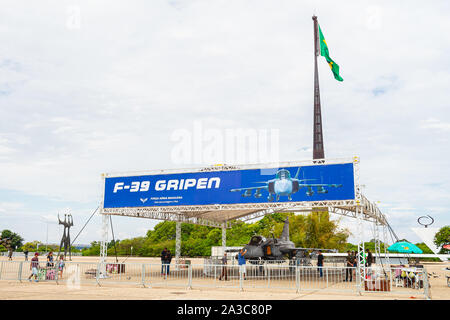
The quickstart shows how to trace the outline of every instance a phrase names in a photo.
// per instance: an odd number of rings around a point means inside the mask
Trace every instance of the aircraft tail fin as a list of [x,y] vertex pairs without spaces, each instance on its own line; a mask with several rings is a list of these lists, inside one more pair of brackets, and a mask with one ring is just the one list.
[[300,171],[301,167],[299,167],[295,176],[295,179],[299,179],[298,178]]
[[289,240],[289,217],[287,217],[284,223],[283,230],[282,229],[281,239],[285,240]]

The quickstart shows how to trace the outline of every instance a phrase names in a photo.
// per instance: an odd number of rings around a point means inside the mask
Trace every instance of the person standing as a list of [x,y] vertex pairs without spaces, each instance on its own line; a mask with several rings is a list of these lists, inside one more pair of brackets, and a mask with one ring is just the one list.
[[26,251],[22,251],[24,252],[25,260],[26,261],[28,261],[28,255],[29,251],[28,250],[24,250]]
[[53,267],[54,265],[53,261],[54,261],[53,253],[51,250],[47,256],[47,267]]
[[8,260],[11,261],[12,261],[13,250],[11,246],[8,250]]
[[350,251],[347,251],[346,264],[346,271],[345,282],[349,281],[352,282],[352,276],[353,272],[352,268],[354,263],[355,258],[353,256]]
[[58,265],[59,274],[59,278],[62,279],[63,275],[63,270],[65,266],[65,264],[63,255],[60,255]]
[[371,266],[373,262],[373,256],[370,250],[368,249],[366,250],[367,254],[366,267],[371,267]]
[[166,275],[167,256],[168,250],[167,252],[167,247],[166,249],[165,247],[161,253],[161,260],[162,266],[161,271],[161,275]]
[[243,278],[245,281],[246,277],[245,278],[246,271],[246,260],[244,256],[247,252],[248,251],[243,249],[245,248],[243,248],[239,251],[238,256],[238,263],[240,271],[243,275]]
[[359,254],[358,256],[357,252],[353,251],[352,250],[353,262],[353,266],[352,275],[354,271],[355,275],[355,277],[357,276],[356,273],[356,269],[358,265]]
[[32,272],[28,279],[29,279],[30,283],[32,281],[31,278],[32,277],[34,276],[35,278],[35,282],[38,282],[39,261],[38,256],[39,254],[36,252],[34,256],[31,260],[30,266],[30,270],[32,270]]
[[323,266],[324,256],[323,256],[321,251],[319,249],[318,254],[317,260],[318,258],[317,264],[319,273],[319,277],[323,277]]
[[222,272],[219,278],[219,280],[225,279],[226,282],[227,280],[227,253],[225,252],[221,260],[222,262],[223,267],[222,268]]
[[169,275],[170,271],[170,266],[172,258],[172,255],[169,249],[167,252],[167,259],[166,257],[167,265],[167,275]]

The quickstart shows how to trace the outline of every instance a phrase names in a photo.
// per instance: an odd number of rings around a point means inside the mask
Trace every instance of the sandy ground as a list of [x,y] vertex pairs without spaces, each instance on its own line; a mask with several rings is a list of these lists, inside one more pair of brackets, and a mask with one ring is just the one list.
[[[123,284],[108,284],[99,286],[94,283],[82,283],[79,287],[66,284],[57,284],[50,282],[34,282],[11,280],[0,280],[0,300],[26,300],[30,299],[55,300],[251,300],[255,299],[260,300],[360,300],[409,300],[414,299],[423,300],[424,296],[420,294],[408,294],[369,292],[365,292],[361,295],[351,292],[326,292],[322,290],[306,291],[298,293],[286,290],[249,288],[242,291],[236,288],[197,288],[189,289],[182,287],[143,287],[139,285]],[[450,264],[430,262],[423,263],[428,272],[434,275],[430,278],[431,290],[431,299],[436,300],[450,300],[450,289],[447,285],[444,268]],[[138,258],[131,257],[126,260],[127,263],[160,263],[159,258]],[[73,261],[94,263],[98,262],[98,257],[73,257]],[[203,259],[190,259],[193,263],[203,264]],[[15,257],[13,261],[24,261],[23,257]],[[7,257],[0,257],[0,261],[6,261]],[[119,257],[119,263],[126,259]],[[109,261],[114,262],[114,258],[108,258]],[[45,257],[41,257],[40,261],[45,261]]]

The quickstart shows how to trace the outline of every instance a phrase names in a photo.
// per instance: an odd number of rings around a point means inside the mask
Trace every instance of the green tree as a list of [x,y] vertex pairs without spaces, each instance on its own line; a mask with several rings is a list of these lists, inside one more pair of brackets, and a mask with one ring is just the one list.
[[176,238],[176,222],[168,221],[163,221],[165,222],[158,223],[154,228],[154,230],[150,231],[147,232],[147,237],[154,241],[159,241],[172,240]]
[[338,227],[338,221],[334,221],[330,220],[329,213],[326,211],[316,211],[307,216],[305,223],[306,223],[305,230],[305,238],[304,242],[306,247],[319,248],[325,248],[342,250],[345,247],[347,239],[350,233],[346,230],[340,230]]
[[23,245],[22,250],[24,251],[28,250],[29,251],[36,251],[39,244],[40,246],[42,243],[38,241],[34,241],[32,242],[28,242]]
[[11,247],[14,249],[19,248],[23,246],[23,242],[24,240],[20,235],[9,230],[6,229],[1,232],[1,237],[2,239],[9,238],[11,241]]
[[[438,248],[446,244],[450,243],[450,226],[445,226],[439,230],[436,234],[434,238],[434,242]],[[440,253],[446,253],[450,251],[450,250],[442,248],[441,247]]]
[[433,254],[433,251],[424,243],[416,243],[415,245],[422,250],[424,254]]
[[88,248],[84,248],[82,251],[82,255],[85,256],[96,256],[100,255],[100,242],[94,241],[92,243],[91,241],[91,246]]

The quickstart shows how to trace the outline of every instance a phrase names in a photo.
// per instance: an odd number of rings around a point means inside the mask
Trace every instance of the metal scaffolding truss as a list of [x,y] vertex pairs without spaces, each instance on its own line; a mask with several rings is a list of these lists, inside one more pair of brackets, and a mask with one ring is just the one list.
[[283,203],[264,203],[219,205],[187,206],[155,207],[115,208],[103,208],[102,213],[106,215],[116,215],[169,221],[173,221],[196,224],[221,228],[225,222],[227,228],[231,227],[231,221],[235,220],[246,221],[256,219],[275,212],[307,212],[317,208],[327,208],[329,212],[336,214],[353,218],[357,218],[357,212],[356,208],[361,208],[362,219],[371,222],[375,222],[379,225],[387,225],[387,221],[384,215],[375,204],[369,201],[365,196],[361,196],[361,200],[320,201]]

